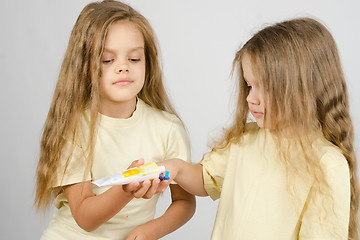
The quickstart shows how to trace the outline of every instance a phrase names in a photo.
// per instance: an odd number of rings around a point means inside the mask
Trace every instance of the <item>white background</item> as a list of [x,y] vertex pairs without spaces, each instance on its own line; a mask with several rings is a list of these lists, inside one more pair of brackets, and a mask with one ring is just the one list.
[[[295,17],[310,16],[316,17],[326,24],[337,41],[350,94],[351,111],[356,137],[355,148],[359,159],[360,115],[359,81],[360,29],[360,6],[358,0],[304,0],[300,1],[280,0],[253,0],[249,1],[231,0],[216,1],[164,0],[128,0],[127,2],[145,16],[153,26],[160,44],[166,87],[174,105],[187,127],[191,141],[193,162],[198,162],[208,149],[207,145],[229,121],[234,107],[233,79],[229,78],[234,52],[254,33],[266,24]],[[18,1],[0,1],[0,72],[1,76],[0,95],[0,151],[1,155],[0,180],[1,193],[0,202],[0,239],[38,239],[48,223],[51,213],[37,215],[32,207],[34,196],[35,170],[39,154],[40,137],[70,33],[79,13],[89,1],[83,0],[22,0]],[[218,201],[213,202],[210,198],[197,198],[197,210],[194,217],[183,227],[162,239],[209,239],[215,218]],[[170,197],[167,193],[160,197],[157,214],[161,214],[170,202]]]

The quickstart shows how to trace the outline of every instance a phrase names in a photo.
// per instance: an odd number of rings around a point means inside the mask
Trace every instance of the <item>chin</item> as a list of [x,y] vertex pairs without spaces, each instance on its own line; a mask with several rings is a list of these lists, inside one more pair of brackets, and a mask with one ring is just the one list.
[[261,122],[256,122],[258,126],[258,127],[263,128],[264,128],[264,124]]

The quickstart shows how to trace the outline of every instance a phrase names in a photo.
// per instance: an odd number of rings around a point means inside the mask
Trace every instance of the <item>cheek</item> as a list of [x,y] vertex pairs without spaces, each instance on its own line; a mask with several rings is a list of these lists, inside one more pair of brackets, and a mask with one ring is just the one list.
[[105,85],[103,79],[103,77],[101,77],[99,85],[99,92],[101,96],[103,96],[105,91]]
[[141,65],[140,69],[140,73],[143,77],[145,79],[146,70],[146,66],[145,63]]
[[107,79],[108,79],[108,72],[109,72],[108,68],[104,67],[102,67],[101,70],[100,85],[101,86],[105,84]]
[[108,83],[110,82],[107,77],[107,74],[104,72],[102,72],[102,75],[100,79],[99,86],[99,91],[101,95],[105,95],[103,94],[106,93],[108,86],[109,88]]
[[144,66],[140,66],[137,68],[136,75],[138,79],[140,82],[144,83],[146,74],[146,70],[145,65]]

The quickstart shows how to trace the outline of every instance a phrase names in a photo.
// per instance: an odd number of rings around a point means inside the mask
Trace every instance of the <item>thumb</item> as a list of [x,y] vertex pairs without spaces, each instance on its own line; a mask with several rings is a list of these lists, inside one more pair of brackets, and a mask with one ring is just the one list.
[[128,169],[133,168],[140,166],[144,164],[144,160],[145,159],[141,158],[138,160],[133,161],[129,167],[128,168]]

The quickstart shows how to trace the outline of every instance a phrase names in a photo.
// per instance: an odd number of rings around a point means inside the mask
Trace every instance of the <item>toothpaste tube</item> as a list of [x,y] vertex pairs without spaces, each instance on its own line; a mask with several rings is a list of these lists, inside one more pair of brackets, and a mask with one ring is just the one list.
[[149,179],[160,178],[161,180],[165,179],[169,179],[169,172],[165,171],[165,167],[163,166],[157,166],[155,162],[150,162],[150,163],[142,165],[138,167],[129,169],[121,173],[116,174],[108,177],[102,178],[92,182],[94,184],[98,186],[99,187],[105,186],[122,185],[130,183],[134,181],[142,182],[143,181]]

